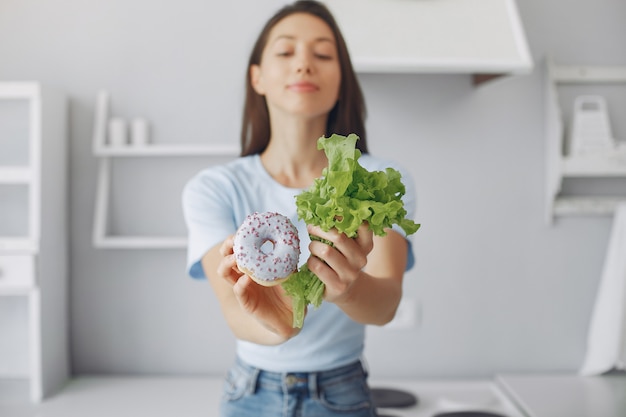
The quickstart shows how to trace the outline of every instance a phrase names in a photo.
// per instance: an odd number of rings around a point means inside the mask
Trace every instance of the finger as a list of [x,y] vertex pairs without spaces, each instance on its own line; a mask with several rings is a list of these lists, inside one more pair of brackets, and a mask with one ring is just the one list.
[[308,225],[307,229],[310,234],[331,242],[336,246],[340,246],[344,242],[354,242],[356,241],[359,246],[365,249],[368,254],[373,247],[373,233],[370,229],[368,223],[365,222],[358,227],[356,236],[350,239],[345,233],[339,232],[336,228],[332,228],[328,231],[325,231],[318,226]]
[[233,291],[236,296],[240,302],[245,302],[247,297],[247,289],[251,280],[247,275],[242,275],[240,279],[239,278],[233,287]]
[[313,240],[309,246],[310,252],[327,263],[334,269],[341,274],[348,268],[355,269],[360,269],[366,265],[368,252],[361,248],[355,239],[349,238],[343,233],[338,232],[335,228],[327,232],[318,227],[310,227],[310,233],[328,241],[332,242],[332,246],[325,243]]
[[244,274],[237,280],[233,286],[233,292],[239,303],[242,308],[249,313],[253,313],[256,307],[255,299],[251,293],[251,286],[252,281],[250,277]]
[[329,241],[331,247],[337,248],[341,252],[343,248],[350,244],[351,238],[349,238],[343,233],[339,232],[336,228],[332,228],[328,231],[325,231],[318,226],[313,226],[309,225],[307,228],[310,235],[320,238],[317,240],[313,239],[314,242],[320,242],[327,245]]
[[233,253],[234,235],[230,235],[230,236],[226,238],[220,247],[220,255],[225,256]]
[[307,265],[312,272],[318,276],[321,281],[325,284],[325,288],[323,297],[326,301],[335,302],[345,297],[349,294],[351,286],[352,286],[358,276],[358,274],[351,273],[350,275],[340,275],[337,270],[330,267],[329,265],[314,257],[312,257],[307,261]]
[[326,286],[327,291],[330,288],[334,287],[335,283],[340,280],[339,276],[331,266],[323,260],[316,256],[311,256],[307,261],[307,265],[310,271],[314,273]]
[[337,239],[339,233],[336,228],[332,228],[328,231],[324,231],[321,227],[312,225],[307,225],[307,230],[309,234],[320,238],[326,240],[333,242]]
[[237,267],[235,256],[231,254],[224,257],[217,267],[217,271],[218,275],[224,279],[232,285],[235,284],[242,274]]
[[360,247],[364,250],[366,254],[369,254],[372,250],[374,246],[373,241],[373,233],[369,226],[368,222],[364,222],[357,230],[357,235],[355,240]]
[[346,256],[335,247],[319,242],[314,241],[310,245],[310,251],[313,256],[309,258],[308,263],[309,269],[321,279],[333,293],[344,292],[359,275],[360,271],[366,262],[366,257],[363,256],[357,245],[353,241],[352,245],[354,250]]

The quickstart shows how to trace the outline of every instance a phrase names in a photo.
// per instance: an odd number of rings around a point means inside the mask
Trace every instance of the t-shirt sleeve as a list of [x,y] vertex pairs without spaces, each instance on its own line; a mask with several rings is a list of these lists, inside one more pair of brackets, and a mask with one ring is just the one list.
[[219,244],[236,231],[236,226],[233,218],[232,199],[229,193],[230,186],[224,176],[217,169],[203,171],[195,176],[185,185],[182,195],[183,213],[188,232],[187,267],[187,273],[194,278],[201,279],[207,278],[200,261],[207,251]]

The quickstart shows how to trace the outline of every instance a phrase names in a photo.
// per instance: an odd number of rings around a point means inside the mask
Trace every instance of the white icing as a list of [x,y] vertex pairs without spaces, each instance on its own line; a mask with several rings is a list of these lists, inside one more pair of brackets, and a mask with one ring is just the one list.
[[262,281],[269,282],[287,277],[297,269],[300,252],[300,243],[297,229],[288,218],[278,213],[267,212],[259,213],[254,212],[246,218],[235,235],[233,249],[239,268],[255,278]]

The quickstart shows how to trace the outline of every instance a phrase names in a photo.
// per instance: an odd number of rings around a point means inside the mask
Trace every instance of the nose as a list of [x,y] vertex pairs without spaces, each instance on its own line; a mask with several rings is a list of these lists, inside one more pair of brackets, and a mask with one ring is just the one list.
[[312,63],[311,59],[308,54],[304,53],[300,53],[296,61],[296,72],[300,74],[302,73],[309,74],[312,72]]
[[307,62],[303,62],[297,65],[297,73],[302,74],[302,73],[306,74],[310,74],[312,72],[311,67]]

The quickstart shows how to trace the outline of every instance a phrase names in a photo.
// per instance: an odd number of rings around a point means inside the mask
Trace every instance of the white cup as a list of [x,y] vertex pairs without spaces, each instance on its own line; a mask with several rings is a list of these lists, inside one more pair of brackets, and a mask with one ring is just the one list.
[[138,146],[146,146],[149,142],[149,126],[147,120],[142,118],[136,118],[132,121],[131,130],[131,141],[133,145]]
[[116,147],[120,147],[128,145],[128,129],[127,124],[125,120],[121,118],[112,118],[109,120],[108,133],[109,145]]

